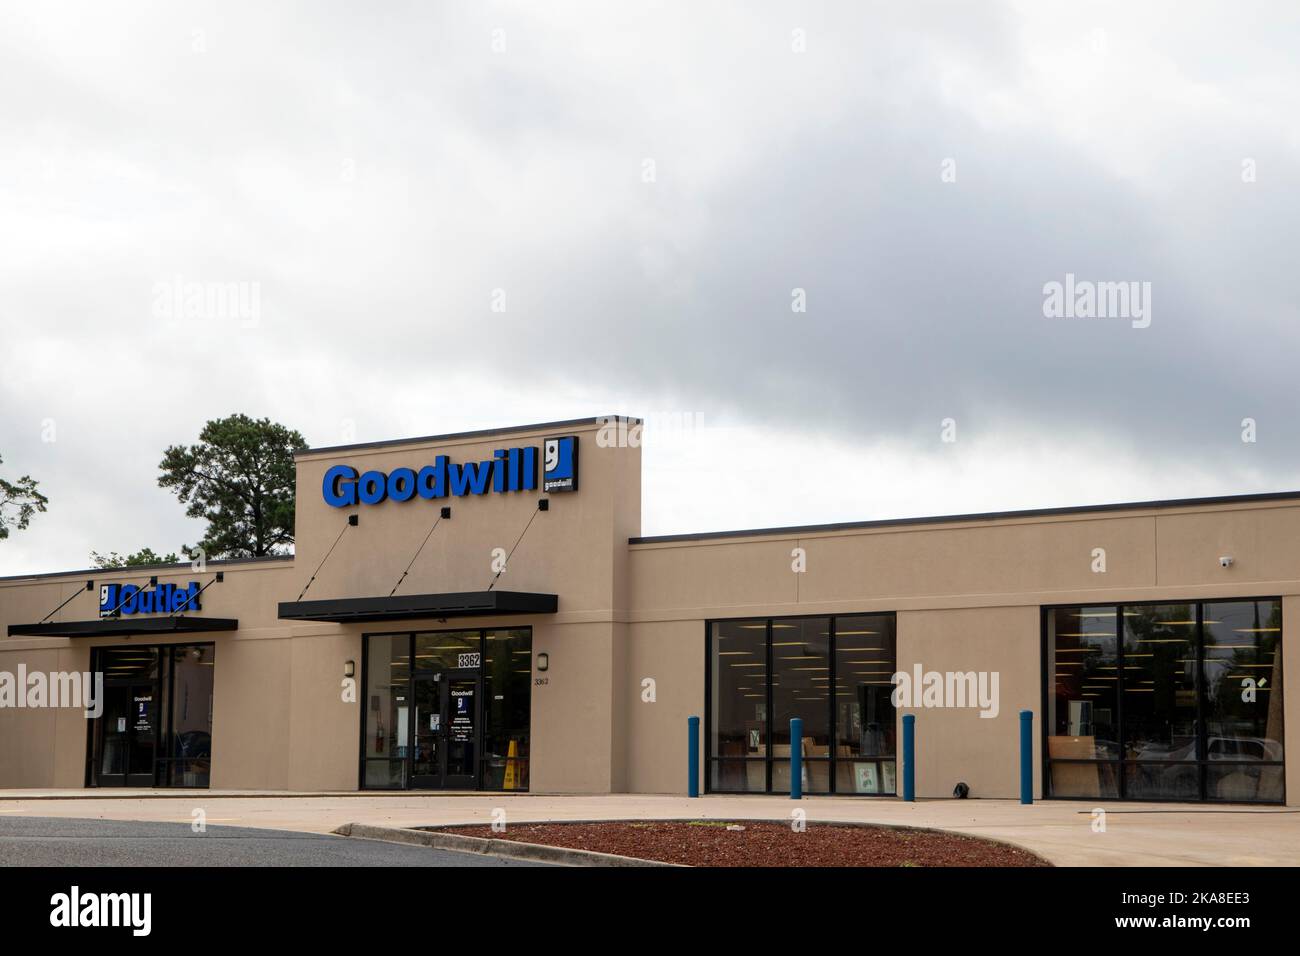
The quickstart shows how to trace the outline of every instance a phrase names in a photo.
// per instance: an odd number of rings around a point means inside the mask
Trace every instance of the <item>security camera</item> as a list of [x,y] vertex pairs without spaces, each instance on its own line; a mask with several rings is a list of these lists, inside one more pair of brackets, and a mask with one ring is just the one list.
[[1219,556],[1219,563],[1221,567],[1227,568],[1232,566],[1234,562],[1234,558],[1231,556]]

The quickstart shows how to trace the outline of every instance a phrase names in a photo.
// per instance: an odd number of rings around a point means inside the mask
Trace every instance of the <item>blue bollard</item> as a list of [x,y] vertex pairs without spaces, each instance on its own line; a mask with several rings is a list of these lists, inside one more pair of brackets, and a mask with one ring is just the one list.
[[688,719],[688,796],[696,799],[699,795],[699,755],[700,717],[691,715]]
[[791,798],[796,800],[801,799],[802,793],[801,743],[802,739],[802,722],[801,718],[796,717],[791,719],[790,724],[791,755],[790,760],[791,783],[790,788]]
[[1021,710],[1020,718],[1020,803],[1024,805],[1033,804],[1033,784],[1032,780],[1033,766],[1032,739],[1032,710]]
[[910,802],[915,802],[915,782],[914,778],[915,748],[915,715],[909,714],[903,716],[903,770],[902,774],[903,784],[903,793],[902,800]]

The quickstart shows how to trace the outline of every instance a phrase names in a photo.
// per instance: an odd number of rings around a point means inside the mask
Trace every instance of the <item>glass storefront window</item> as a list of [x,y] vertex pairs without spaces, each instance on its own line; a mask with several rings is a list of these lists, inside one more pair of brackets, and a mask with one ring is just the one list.
[[364,736],[365,786],[376,788],[400,788],[405,787],[411,690],[410,685],[411,635],[374,635],[367,638],[366,659],[365,728]]
[[472,631],[423,633],[415,635],[414,668],[417,677],[423,674],[431,674],[458,668],[479,666],[480,644],[480,630]]
[[1052,760],[1050,786],[1053,796],[1118,796],[1117,766],[1096,761],[1116,761],[1119,756],[1118,720],[1120,687],[1116,607],[1067,607],[1051,611],[1048,620],[1048,724],[1047,757]]
[[[831,670],[829,618],[776,621],[771,624],[772,696],[772,792],[789,792],[791,784],[789,759],[793,747],[799,746],[805,764],[803,786],[810,792],[829,792],[830,720],[831,696],[835,689]],[[802,719],[802,741],[791,741],[791,718]]]
[[710,769],[710,789],[764,792],[767,788],[767,622],[763,620],[718,622],[712,625],[710,659],[711,701],[709,754],[722,759]]
[[[836,764],[836,793],[895,793],[896,715],[891,696],[893,690],[892,675],[896,667],[896,619],[891,613],[865,616],[835,618],[835,635],[836,690],[835,694]],[[846,757],[877,759],[842,760]]]
[[[1124,716],[1124,759],[1135,761],[1197,761],[1197,625],[1195,605],[1177,604],[1126,608],[1123,613],[1124,631],[1122,684]],[[1151,778],[1175,780],[1175,773]],[[1130,780],[1143,776],[1130,773]],[[1183,793],[1181,781],[1175,788]]]
[[[719,792],[789,792],[791,785],[791,752],[798,745],[802,764],[802,788],[809,793],[895,793],[895,712],[890,697],[896,660],[895,617],[892,613],[838,617],[739,620],[712,623],[709,633],[709,709],[707,787]],[[796,717],[802,721],[802,740],[790,740],[790,720]]]
[[483,788],[497,790],[528,790],[529,733],[532,677],[532,634],[530,628],[487,631],[483,667],[484,686],[483,773]]
[[210,782],[212,750],[212,722],[215,649],[211,644],[167,648],[171,663],[169,750],[169,773],[171,785],[181,787],[208,787]]
[[1264,600],[1058,608],[1047,612],[1047,646],[1049,790],[1052,796],[1171,800],[1213,800],[1247,802],[1283,802],[1283,724],[1280,601]]
[[1206,796],[1211,800],[1281,802],[1283,798],[1283,712],[1281,602],[1277,601],[1211,602],[1204,606],[1204,648],[1203,667],[1206,758],[1210,765]]
[[125,648],[106,648],[98,650],[98,669],[104,673],[105,680],[128,679],[157,680],[159,672],[159,648],[155,646],[142,646]]

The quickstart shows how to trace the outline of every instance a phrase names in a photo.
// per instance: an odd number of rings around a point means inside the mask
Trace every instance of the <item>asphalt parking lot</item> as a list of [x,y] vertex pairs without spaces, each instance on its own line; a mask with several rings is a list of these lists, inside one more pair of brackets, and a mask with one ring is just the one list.
[[42,866],[117,867],[129,866],[206,867],[304,866],[309,867],[491,867],[540,865],[493,857],[311,833],[245,827],[209,826],[204,833],[193,833],[189,824],[92,819],[0,817],[0,867]]

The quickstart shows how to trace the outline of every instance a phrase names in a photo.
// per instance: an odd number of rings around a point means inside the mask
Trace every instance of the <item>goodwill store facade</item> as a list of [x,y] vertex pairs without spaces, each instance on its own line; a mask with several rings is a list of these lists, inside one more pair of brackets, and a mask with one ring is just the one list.
[[[947,797],[961,781],[975,798],[1018,795],[1018,711],[1034,711],[1036,795],[1059,798],[1297,803],[1300,787],[1284,749],[1284,725],[1300,720],[1283,692],[1298,653],[1284,625],[1300,611],[1300,494],[1262,495],[642,538],[641,471],[635,420],[602,418],[304,451],[298,455],[296,553],[293,557],[32,575],[0,580],[0,788],[177,787],[265,790],[530,790],[536,792],[686,792],[687,717],[702,716],[701,779],[711,792],[789,792],[791,747],[801,751],[805,793],[894,795],[902,714],[917,714],[917,795]],[[91,720],[75,707],[17,707],[11,697],[18,674],[102,673],[102,706]],[[895,673],[907,674],[908,696],[893,697]],[[790,718],[802,718],[802,740],[790,741]]]

